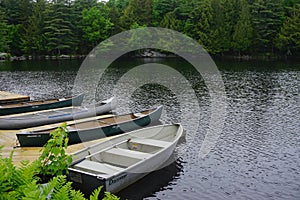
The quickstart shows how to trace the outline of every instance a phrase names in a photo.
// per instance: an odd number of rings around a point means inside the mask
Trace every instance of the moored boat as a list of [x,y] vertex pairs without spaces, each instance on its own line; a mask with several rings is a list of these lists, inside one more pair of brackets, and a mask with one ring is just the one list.
[[121,190],[140,179],[149,173],[160,168],[170,157],[174,151],[178,141],[183,134],[183,130],[182,126],[178,124],[173,125],[163,125],[144,128],[116,136],[109,140],[101,142],[78,152],[73,155],[74,162],[69,169],[69,180],[73,181],[72,185],[74,188],[79,189],[86,194],[92,193],[92,191],[102,185],[105,191],[116,192]]
[[74,106],[80,106],[83,100],[84,95],[82,94],[76,96],[67,98],[53,99],[37,101],[28,101],[16,103],[5,104],[1,104],[0,107],[0,115],[7,115],[21,113],[38,111],[43,110],[59,108],[63,107]]
[[110,112],[111,111],[116,108],[116,102],[113,97],[109,99],[101,102],[87,107],[68,107],[64,108],[47,110],[42,112],[37,112],[13,116],[0,116],[0,129],[9,130],[23,129],[24,128],[39,126],[47,124],[51,124],[61,122],[69,121],[74,119],[78,119],[90,117]]
[[[67,127],[69,131],[68,135],[69,137],[69,145],[84,142],[114,135],[130,131],[147,125],[153,122],[158,121],[160,117],[162,112],[163,106],[159,106],[158,108],[146,110],[136,113],[132,113],[128,114],[105,117],[100,116],[90,119],[84,119],[84,122],[80,122],[80,120],[72,121]],[[24,131],[17,133],[17,137],[21,146],[43,146],[50,138],[50,132],[54,130],[58,127],[56,125],[50,129],[44,130],[28,131]]]

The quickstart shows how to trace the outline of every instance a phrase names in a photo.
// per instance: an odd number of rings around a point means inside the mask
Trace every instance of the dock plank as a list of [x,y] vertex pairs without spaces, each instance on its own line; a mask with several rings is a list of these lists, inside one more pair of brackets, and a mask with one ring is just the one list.
[[21,102],[25,101],[29,101],[30,99],[30,97],[25,95],[15,94],[9,92],[1,91],[0,92],[0,104],[7,103]]
[[[41,151],[44,147],[18,147],[18,144],[16,134],[19,130],[0,130],[0,146],[3,146],[2,151],[1,153],[3,157],[9,157],[11,153],[11,151],[14,151],[12,161],[13,159],[13,163],[19,166],[22,160],[27,160],[31,162],[35,160],[41,155]],[[68,148],[66,153],[71,154],[94,144],[101,141],[108,139],[109,138],[103,138],[96,140],[82,143],[71,145]]]

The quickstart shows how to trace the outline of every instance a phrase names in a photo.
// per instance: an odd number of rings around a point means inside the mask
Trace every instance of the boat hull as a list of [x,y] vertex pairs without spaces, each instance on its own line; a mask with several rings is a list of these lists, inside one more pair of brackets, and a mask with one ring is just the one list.
[[[107,126],[101,127],[100,126],[96,128],[77,131],[78,130],[69,131],[69,145],[94,140],[119,134],[137,129],[148,125],[153,122],[158,121],[162,113],[163,106],[161,106],[153,112],[148,115],[134,119],[131,121],[127,121]],[[50,138],[50,133],[32,133],[18,133],[17,136],[18,139],[21,147],[40,147],[45,145]]]
[[[83,94],[75,97],[63,100],[62,100],[56,102],[48,103],[43,104],[43,103],[35,105],[27,105],[23,105],[19,107],[9,107],[11,108],[0,107],[0,116],[5,115],[16,114],[21,113],[38,111],[43,110],[59,108],[71,106],[80,106],[83,100],[83,96],[85,96]],[[30,104],[30,102],[26,102],[27,104],[29,103]]]
[[9,117],[0,117],[0,129],[7,130],[12,130],[21,129],[49,124],[58,123],[68,121],[75,119],[80,119],[94,116],[110,112],[117,107],[114,99],[108,103],[97,105],[94,107],[87,108],[79,107],[60,109],[58,111],[54,110],[46,111],[41,113],[25,114],[21,116]]
[[[115,193],[127,187],[145,176],[150,173],[166,166],[167,162],[173,153],[175,149],[179,139],[182,135],[183,129],[179,124],[178,132],[180,132],[174,140],[171,145],[158,152],[152,156],[148,158],[144,159],[130,167],[112,175],[104,175],[81,170],[75,167],[70,167],[69,172],[68,179],[73,182],[72,185],[75,189],[81,190],[84,194],[88,195],[92,193],[93,190],[101,186],[107,191]],[[74,155],[79,158],[73,165],[76,166],[76,164],[81,162],[85,159],[91,155],[95,154],[95,151],[108,148],[104,141],[103,143],[98,145],[94,151],[92,146]],[[117,146],[119,141],[126,139],[126,135],[121,137],[112,139],[110,145]],[[157,127],[163,127],[161,126],[154,127],[154,129]],[[130,135],[130,133],[127,134]]]

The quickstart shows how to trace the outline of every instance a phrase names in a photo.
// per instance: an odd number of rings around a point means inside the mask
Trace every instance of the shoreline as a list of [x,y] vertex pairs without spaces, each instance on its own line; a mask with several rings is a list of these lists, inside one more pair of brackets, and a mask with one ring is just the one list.
[[[210,54],[210,55],[213,59],[222,60],[244,61],[296,61],[300,60],[300,55],[289,56],[279,55],[243,55],[239,56],[235,55],[216,55]],[[55,56],[45,55],[31,56],[33,55],[25,56],[26,55],[18,56],[14,56],[0,57],[0,62],[20,61],[37,60],[69,60],[84,59],[88,56],[86,55],[71,55],[61,54],[63,55]],[[146,51],[146,52],[135,54],[128,54],[121,56],[124,58],[149,58],[147,59],[155,58],[164,59],[175,58],[179,57],[176,55],[171,53],[171,54],[162,53],[154,51]]]

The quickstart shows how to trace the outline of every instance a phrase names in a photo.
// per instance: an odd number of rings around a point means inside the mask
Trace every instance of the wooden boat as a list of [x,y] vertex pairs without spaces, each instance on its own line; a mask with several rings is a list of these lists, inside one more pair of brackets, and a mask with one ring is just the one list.
[[68,178],[73,182],[72,185],[74,188],[79,189],[86,194],[90,194],[92,191],[100,186],[103,186],[105,191],[116,192],[121,190],[140,179],[147,174],[160,168],[170,157],[175,149],[177,143],[183,133],[183,129],[181,125],[177,124],[172,125],[162,125],[145,128],[119,135],[109,140],[101,142],[78,152],[73,155],[74,162],[69,169],[69,173]]
[[38,112],[30,113],[19,116],[0,116],[0,129],[11,130],[20,129],[48,124],[51,124],[61,122],[69,121],[74,119],[78,119],[90,117],[102,114],[109,112],[114,109],[115,109],[116,105],[114,98],[111,98],[107,100],[99,103],[95,105],[87,107],[70,107],[58,109],[47,110],[42,112]]
[[[100,116],[90,119],[84,119],[84,122],[74,121],[72,125],[68,125],[69,134],[69,145],[84,142],[114,135],[130,131],[147,125],[154,121],[158,121],[162,113],[163,105],[155,109],[146,110],[138,113],[132,113],[123,115],[113,116],[108,117],[104,118]],[[17,137],[21,146],[24,147],[32,146],[36,147],[38,146],[42,146],[49,140],[51,131],[55,130],[56,126],[51,129],[46,130],[30,131],[25,131],[17,133]]]
[[9,104],[4,104],[0,105],[0,115],[5,115],[21,113],[37,111],[41,110],[52,109],[70,106],[80,106],[83,100],[83,94],[77,96],[68,98],[55,99],[39,101],[30,101],[17,103]]

